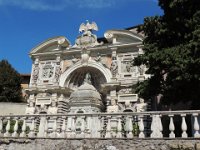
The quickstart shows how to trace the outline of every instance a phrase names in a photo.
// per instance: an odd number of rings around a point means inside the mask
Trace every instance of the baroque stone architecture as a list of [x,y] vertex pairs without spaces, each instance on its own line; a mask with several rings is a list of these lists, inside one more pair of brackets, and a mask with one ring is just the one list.
[[104,33],[105,38],[97,39],[97,36],[93,32],[98,30],[97,24],[93,22],[90,24],[87,20],[86,24],[82,23],[79,30],[81,33],[77,38],[74,45],[72,46],[66,37],[61,36],[49,39],[31,50],[30,56],[33,61],[31,77],[29,88],[26,92],[28,93],[28,106],[26,110],[26,114],[54,114],[77,113],[109,112],[140,112],[145,110],[147,104],[134,93],[133,87],[138,81],[142,81],[149,77],[149,76],[145,74],[145,66],[133,66],[133,62],[134,58],[143,53],[142,46],[143,35],[137,33],[135,28],[128,30],[110,30]]
[[143,54],[142,45],[143,36],[137,33],[135,28],[123,30],[110,30],[105,33],[105,38],[98,39],[93,30],[98,30],[96,23],[88,23],[80,25],[80,30],[81,34],[77,38],[73,46],[65,37],[56,37],[48,40],[35,47],[30,53],[33,63],[29,87],[26,91],[28,104],[26,108],[26,114],[15,114],[18,112],[8,115],[0,114],[0,135],[1,139],[0,149],[25,149],[29,148],[36,149],[103,149],[111,150],[126,149],[156,149],[160,149],[164,150],[169,149],[198,150],[200,146],[199,142],[200,134],[199,118],[200,110],[162,111],[148,111],[149,105],[134,92],[134,87],[138,81],[143,81],[151,76],[145,74],[146,66],[133,66],[133,61],[135,57]]

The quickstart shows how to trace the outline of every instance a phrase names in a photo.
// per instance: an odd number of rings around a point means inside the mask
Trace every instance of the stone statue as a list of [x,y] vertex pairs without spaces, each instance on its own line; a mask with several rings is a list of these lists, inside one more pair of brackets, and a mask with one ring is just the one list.
[[86,73],[84,81],[86,83],[91,84],[91,74],[90,73]]
[[98,31],[98,28],[96,23],[94,22],[93,22],[90,24],[88,20],[85,21],[88,23],[85,24],[83,23],[80,25],[79,32],[84,32],[83,35],[87,35],[91,36],[92,34],[92,30]]
[[131,62],[127,62],[126,65],[126,70],[127,72],[131,72],[131,68],[132,66]]
[[57,66],[55,72],[55,76],[56,82],[59,82],[59,78],[61,74],[61,70],[60,66]]
[[47,113],[50,114],[57,114],[57,111],[58,109],[55,101],[52,101],[52,104],[48,109]]
[[113,77],[116,77],[118,66],[117,61],[112,61],[112,63],[110,69],[112,73]]
[[32,78],[35,84],[37,81],[39,72],[39,68],[38,64],[35,64],[34,66]]
[[113,106],[117,105],[116,100],[115,99],[111,99],[111,106]]
[[25,113],[26,111],[26,114],[35,114],[36,108],[35,110],[34,103],[31,101],[26,109]]
[[143,75],[145,72],[145,66],[143,65],[139,66],[138,68],[140,75]]
[[81,36],[78,36],[75,42],[75,45],[72,47],[77,47],[81,48],[92,47],[100,45],[104,44],[102,43],[104,42],[99,43],[97,40],[97,37],[94,33],[93,35],[93,30],[97,31],[98,29],[97,24],[95,22],[89,23],[89,21],[86,21],[86,24],[83,23],[80,25],[79,32],[83,32]]
[[144,102],[144,99],[140,98],[139,99],[139,103],[138,101],[135,105],[136,112],[142,112],[146,111],[147,107],[147,103]]

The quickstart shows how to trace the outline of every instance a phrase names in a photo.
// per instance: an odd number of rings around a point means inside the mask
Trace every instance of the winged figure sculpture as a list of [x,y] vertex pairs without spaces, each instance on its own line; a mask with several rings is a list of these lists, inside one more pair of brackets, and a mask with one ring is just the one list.
[[88,31],[91,32],[93,30],[98,31],[98,27],[96,23],[94,22],[93,21],[90,25],[89,21],[85,21],[88,22],[86,24],[82,23],[80,26],[79,31],[80,32],[88,33]]

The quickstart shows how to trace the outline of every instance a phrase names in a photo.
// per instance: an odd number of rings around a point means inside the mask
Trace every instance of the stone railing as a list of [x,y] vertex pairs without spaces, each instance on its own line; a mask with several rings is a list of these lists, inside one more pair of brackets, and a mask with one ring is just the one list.
[[39,114],[41,115],[14,115],[0,116],[0,137],[12,137],[19,138],[17,137],[28,138],[164,138],[177,138],[175,137],[186,138],[191,137],[196,138],[200,138],[199,129],[199,118],[200,110],[195,111],[169,111],[157,112],[127,113],[112,113],[80,114],[53,115]]

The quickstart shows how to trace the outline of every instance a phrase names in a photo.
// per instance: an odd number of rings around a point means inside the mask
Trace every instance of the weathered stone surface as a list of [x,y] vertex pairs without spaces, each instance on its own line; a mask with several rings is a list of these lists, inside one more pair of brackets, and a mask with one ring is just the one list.
[[200,141],[196,140],[132,140],[114,139],[110,140],[102,139],[77,139],[75,140],[57,139],[8,139],[1,139],[0,142],[0,150],[37,150],[89,150],[199,150],[200,148]]
[[27,106],[27,104],[25,103],[13,103],[5,102],[1,102],[0,105],[0,114],[3,115],[8,115],[12,114],[23,115],[25,114],[25,110]]
[[196,143],[195,148],[197,149],[195,150],[200,150],[200,143]]

